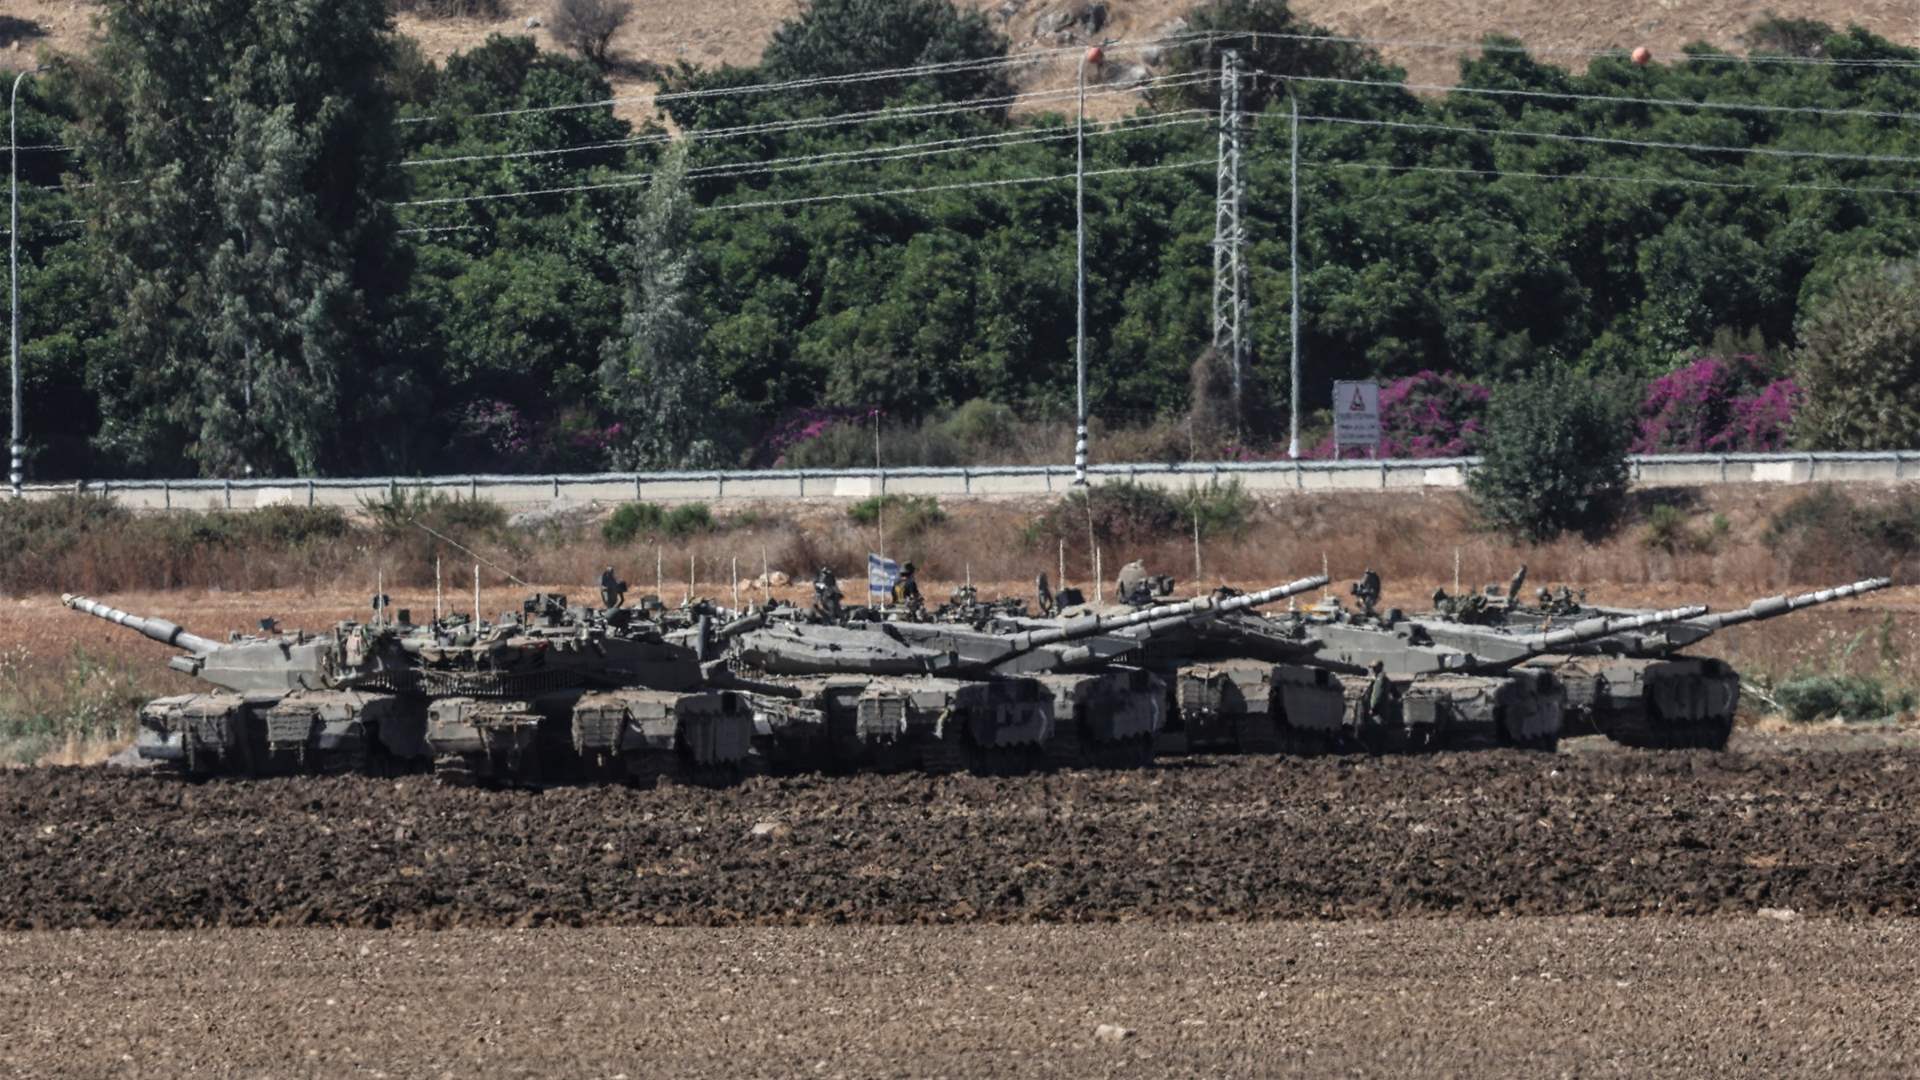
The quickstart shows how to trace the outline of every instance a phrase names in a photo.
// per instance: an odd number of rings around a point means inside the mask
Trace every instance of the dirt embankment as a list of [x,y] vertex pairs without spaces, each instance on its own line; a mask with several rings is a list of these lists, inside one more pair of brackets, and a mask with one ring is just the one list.
[[1201,759],[1147,770],[995,779],[912,775],[759,779],[731,789],[560,789],[536,795],[441,788],[430,780],[315,779],[198,785],[96,769],[0,772],[0,929],[59,927],[689,925],[1274,919],[1409,916],[1716,914],[1775,908],[1843,915],[1920,914],[1920,754],[1908,748],[1839,752],[1748,738],[1746,753],[1484,753],[1377,759]]

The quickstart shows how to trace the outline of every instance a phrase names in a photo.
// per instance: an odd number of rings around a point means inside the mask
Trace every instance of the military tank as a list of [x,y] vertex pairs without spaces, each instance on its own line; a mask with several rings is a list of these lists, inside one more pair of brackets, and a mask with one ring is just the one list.
[[[1377,613],[1378,577],[1370,572],[1353,590],[1362,600],[1362,609],[1351,613],[1331,598],[1309,609],[1272,617],[1234,609],[1216,618],[1188,623],[1149,641],[1137,660],[1170,687],[1169,720],[1157,739],[1159,752],[1313,753],[1351,749],[1379,751],[1503,745],[1546,749],[1558,743],[1567,693],[1552,670],[1525,666],[1527,660],[1635,625],[1658,626],[1703,613],[1705,608],[1631,614],[1482,643],[1439,640],[1395,612]],[[1119,583],[1119,594],[1142,604],[1169,590],[1165,578],[1144,579],[1155,583],[1150,591]],[[1042,620],[1025,620],[1019,626],[1046,625]]]
[[[1892,579],[1880,577],[1792,596],[1782,595],[1757,600],[1743,608],[1593,638],[1525,661],[1529,669],[1549,672],[1566,687],[1570,730],[1601,734],[1623,744],[1647,748],[1724,748],[1733,728],[1740,687],[1739,674],[1721,659],[1688,655],[1683,651],[1722,629],[1781,616],[1889,587]],[[1536,607],[1520,603],[1524,567],[1504,593],[1486,601],[1413,617],[1435,641],[1471,649],[1499,649],[1499,642],[1517,635],[1536,634],[1568,620],[1633,616],[1642,612],[1585,605],[1564,588],[1557,595],[1544,589]]]
[[799,698],[755,701],[756,731],[765,757],[778,766],[996,771],[1085,764],[1120,765],[1149,761],[1165,712],[1166,686],[1151,672],[1122,662],[1155,638],[1210,619],[1272,603],[1326,583],[1318,576],[1239,596],[1202,598],[1117,614],[1091,615],[1026,627],[983,628],[960,622],[771,622],[738,635],[731,654],[741,667],[769,678],[785,678]]
[[431,770],[451,782],[531,783],[577,778],[723,775],[747,765],[753,726],[744,691],[719,662],[704,662],[699,648],[671,641],[635,612],[569,608],[563,596],[542,593],[493,623],[457,615],[416,625],[404,609],[391,619],[383,596],[376,599],[372,621],[342,621],[326,632],[284,631],[265,619],[257,632],[215,641],[163,619],[136,616],[83,596],[62,596],[67,607],[118,624],[179,650],[168,666],[211,685],[211,690],[156,699],[139,713],[138,754],[197,776],[352,771],[383,773]]

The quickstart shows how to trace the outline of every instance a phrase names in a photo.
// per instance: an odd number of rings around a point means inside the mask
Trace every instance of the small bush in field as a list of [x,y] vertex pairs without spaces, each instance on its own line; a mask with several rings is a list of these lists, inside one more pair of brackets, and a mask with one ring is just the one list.
[[603,537],[610,543],[627,544],[643,537],[665,537],[679,539],[715,530],[715,521],[708,506],[699,502],[681,504],[670,509],[651,503],[638,502],[622,504],[602,526]]
[[1032,539],[1084,541],[1088,534],[1091,513],[1091,530],[1097,540],[1104,543],[1135,544],[1182,535],[1192,527],[1187,508],[1177,496],[1158,487],[1122,480],[1070,491],[1041,516],[1030,533]]
[[1186,519],[1196,525],[1203,537],[1227,536],[1238,537],[1244,534],[1250,526],[1258,505],[1256,500],[1247,493],[1237,477],[1223,482],[1211,479],[1205,486],[1190,486],[1180,499]]
[[1892,688],[1872,676],[1840,675],[1816,675],[1789,680],[1774,689],[1774,695],[1790,719],[1802,723],[1834,718],[1852,721],[1868,721],[1882,719],[1914,709],[1915,695],[1911,690]]
[[1690,524],[1689,516],[1682,508],[1663,503],[1654,505],[1648,513],[1646,531],[1641,540],[1645,547],[1673,554],[1698,553],[1712,550],[1716,543],[1730,531],[1730,522],[1722,515],[1714,514],[1707,530],[1696,529]]
[[1840,573],[1887,574],[1901,561],[1920,553],[1920,495],[1905,491],[1884,502],[1861,502],[1837,487],[1823,485],[1785,505],[1771,517],[1761,539],[1777,555]]
[[460,540],[465,536],[493,534],[505,528],[508,516],[504,508],[488,499],[415,488],[392,491],[375,499],[362,499],[361,508],[376,530],[390,537],[419,531],[416,526],[423,525]]
[[504,0],[392,0],[391,7],[395,12],[414,15],[428,19],[461,17],[493,19],[502,19],[508,14]]
[[552,34],[561,45],[578,53],[585,59],[604,68],[611,58],[611,40],[631,14],[632,6],[628,0],[556,0],[551,11],[549,23]]
[[869,527],[884,523],[889,534],[902,537],[921,533],[946,521],[947,516],[935,496],[923,496],[889,494],[869,498],[852,504],[848,510],[848,517],[857,524]]

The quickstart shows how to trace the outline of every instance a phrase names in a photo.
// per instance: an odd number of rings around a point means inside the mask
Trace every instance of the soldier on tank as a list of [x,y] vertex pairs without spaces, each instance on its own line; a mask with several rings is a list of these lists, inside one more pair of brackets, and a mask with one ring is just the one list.
[[813,583],[814,600],[812,609],[815,617],[824,622],[837,623],[841,620],[843,595],[838,585],[836,577],[830,568],[822,567],[818,572]]
[[1360,602],[1363,614],[1370,617],[1376,614],[1376,606],[1380,598],[1382,589],[1380,576],[1372,569],[1368,567],[1364,572],[1362,578],[1351,585],[1350,591]]
[[892,600],[894,604],[904,607],[911,611],[920,610],[924,605],[920,590],[915,579],[915,563],[907,562],[902,567],[899,575],[892,588]]
[[1139,607],[1153,603],[1153,579],[1148,573],[1143,563],[1137,560],[1127,563],[1121,570],[1116,582],[1116,591],[1120,602]]
[[612,565],[604,568],[599,583],[599,587],[603,608],[610,610],[621,607],[629,584],[618,578]]

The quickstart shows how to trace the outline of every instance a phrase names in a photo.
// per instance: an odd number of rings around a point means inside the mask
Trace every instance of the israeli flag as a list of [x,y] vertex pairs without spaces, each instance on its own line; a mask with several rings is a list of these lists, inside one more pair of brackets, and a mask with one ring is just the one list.
[[868,559],[869,602],[871,606],[884,606],[892,601],[893,589],[900,576],[900,568],[899,563],[870,552]]

